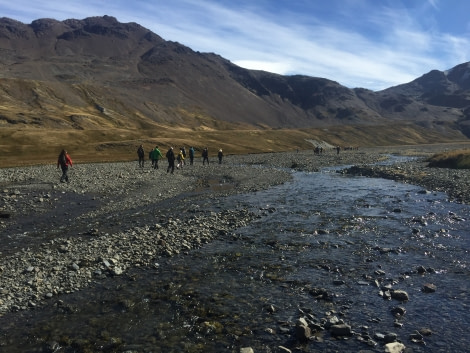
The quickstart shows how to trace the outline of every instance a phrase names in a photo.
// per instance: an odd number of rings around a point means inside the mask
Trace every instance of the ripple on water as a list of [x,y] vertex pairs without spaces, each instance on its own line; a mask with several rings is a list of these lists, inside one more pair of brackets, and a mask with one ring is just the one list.
[[[107,279],[90,288],[65,297],[61,303],[42,309],[42,315],[25,314],[15,323],[28,322],[31,348],[37,346],[38,341],[50,346],[57,342],[60,346],[80,347],[84,350],[175,352],[239,352],[240,347],[252,346],[255,352],[272,350],[281,345],[293,349],[299,344],[293,339],[293,325],[301,315],[320,321],[336,316],[349,323],[356,332],[365,331],[371,338],[377,333],[395,332],[404,344],[413,348],[414,352],[465,351],[469,344],[465,323],[470,322],[469,305],[469,255],[470,241],[468,237],[470,210],[468,206],[447,202],[445,195],[438,193],[423,193],[421,188],[388,180],[348,177],[333,172],[295,173],[293,181],[266,191],[229,197],[218,201],[216,205],[211,201],[198,201],[202,209],[247,206],[261,215],[259,219],[247,227],[187,254],[159,260],[158,269],[136,269],[119,278]],[[317,341],[305,344],[305,350],[336,351],[383,350],[380,343],[375,349],[356,339],[336,340],[326,330],[317,334]],[[377,285],[407,291],[411,300],[403,303],[382,299]],[[434,333],[424,338],[426,346],[411,342],[410,334],[426,327]],[[6,346],[12,352],[19,352],[16,342],[25,339],[14,334]],[[392,309],[401,304],[407,311],[401,319],[393,316]],[[425,283],[435,284],[436,291],[428,294],[421,289]],[[322,299],[317,295],[319,287],[329,294]]]

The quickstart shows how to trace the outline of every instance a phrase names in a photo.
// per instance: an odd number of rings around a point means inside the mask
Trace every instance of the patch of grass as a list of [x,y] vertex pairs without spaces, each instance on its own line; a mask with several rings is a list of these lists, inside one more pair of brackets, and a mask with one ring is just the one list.
[[427,160],[429,162],[428,166],[431,167],[447,168],[458,169],[470,169],[470,149],[464,149],[462,150],[458,150],[448,151],[441,153],[436,154],[431,157]]

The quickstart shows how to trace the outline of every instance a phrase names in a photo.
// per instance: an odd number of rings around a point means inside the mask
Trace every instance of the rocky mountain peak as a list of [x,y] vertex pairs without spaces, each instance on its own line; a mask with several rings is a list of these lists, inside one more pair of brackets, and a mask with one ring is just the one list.
[[468,62],[456,66],[447,72],[447,78],[458,85],[460,89],[470,89],[470,62]]
[[[100,126],[123,127],[150,126],[155,123],[164,124],[188,124],[195,128],[204,121],[216,126],[230,124],[263,128],[323,128],[331,126],[357,126],[403,123],[442,129],[457,129],[464,110],[470,106],[466,91],[470,84],[469,65],[462,64],[446,73],[434,70],[409,83],[378,92],[358,89],[352,90],[326,78],[299,75],[287,76],[261,71],[244,69],[213,53],[199,53],[179,43],[164,40],[156,34],[136,23],[121,23],[112,15],[60,21],[48,18],[38,19],[28,25],[8,18],[0,18],[0,62],[3,78],[11,81],[0,84],[0,121],[31,123],[31,119],[19,114],[26,110],[44,126],[49,126],[47,122],[61,120],[66,126],[82,129]],[[65,111],[71,112],[72,120],[67,118]],[[93,116],[93,120],[76,117]]]

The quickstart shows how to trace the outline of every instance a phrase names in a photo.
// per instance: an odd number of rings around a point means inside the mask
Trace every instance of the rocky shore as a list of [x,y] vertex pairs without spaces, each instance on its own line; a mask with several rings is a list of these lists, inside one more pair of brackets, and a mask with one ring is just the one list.
[[[227,156],[222,164],[202,165],[200,160],[171,174],[166,172],[166,162],[161,160],[159,169],[153,169],[148,161],[146,168],[139,168],[137,162],[92,164],[76,164],[69,171],[70,183],[59,183],[61,171],[54,165],[0,169],[0,229],[3,240],[0,246],[0,271],[2,278],[0,289],[0,313],[34,308],[59,295],[70,293],[90,285],[104,276],[116,276],[135,266],[153,266],[160,255],[169,256],[198,247],[221,234],[226,234],[250,221],[255,216],[244,210],[225,210],[215,213],[197,209],[189,210],[189,216],[182,218],[172,214],[172,200],[187,193],[199,193],[202,198],[214,198],[235,193],[251,192],[282,183],[290,179],[290,168],[310,171],[331,165],[373,162],[384,158],[378,153],[346,153],[339,155],[330,152],[318,157],[309,152]],[[166,206],[158,205],[168,199]]]
[[[205,210],[196,205],[186,205],[183,211],[177,201],[190,194],[195,198],[214,199],[231,194],[253,192],[286,182],[291,178],[290,170],[315,171],[330,166],[346,166],[343,173],[393,179],[423,186],[430,190],[447,192],[451,199],[466,203],[470,201],[469,171],[426,168],[424,158],[429,152],[425,150],[413,153],[415,159],[389,165],[370,166],[370,164],[386,160],[389,154],[404,152],[399,150],[369,149],[360,151],[326,152],[315,156],[312,151],[285,153],[272,153],[226,157],[222,164],[203,165],[198,159],[193,166],[187,165],[173,174],[167,173],[165,160],[160,162],[160,169],[151,169],[149,161],[145,168],[139,168],[137,162],[92,164],[76,164],[69,172],[71,183],[59,183],[60,174],[55,165],[0,169],[0,232],[2,236],[0,247],[0,315],[35,309],[53,301],[59,304],[62,296],[94,285],[103,279],[124,275],[130,268],[159,267],[159,259],[195,249],[222,235],[229,237],[234,230],[247,224],[258,216],[243,208],[212,210]],[[337,330],[351,330],[341,322],[329,323]],[[296,329],[301,338],[307,325],[300,321]]]

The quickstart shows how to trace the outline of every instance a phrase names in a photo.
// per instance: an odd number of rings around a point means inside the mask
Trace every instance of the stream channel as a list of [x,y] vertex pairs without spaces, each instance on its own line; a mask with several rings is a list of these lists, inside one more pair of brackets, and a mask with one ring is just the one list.
[[[64,296],[61,308],[52,305],[29,312],[17,313],[9,323],[2,319],[2,332],[10,337],[0,350],[6,352],[238,352],[244,347],[251,347],[254,352],[384,352],[383,336],[391,333],[407,347],[407,352],[466,352],[470,344],[468,329],[470,322],[469,298],[470,276],[470,206],[448,202],[445,194],[429,192],[417,186],[381,179],[345,176],[332,167],[316,173],[293,172],[293,180],[265,191],[214,199],[189,196],[180,201],[180,208],[194,206],[219,211],[230,208],[246,207],[260,216],[249,226],[219,238],[199,249],[169,258],[164,258],[152,269],[134,269],[122,277],[105,279],[95,286]],[[299,341],[294,334],[296,323],[301,316],[319,325],[309,341]],[[324,323],[335,317],[350,326],[354,334],[346,337],[333,337]],[[409,300],[402,302],[379,295],[380,287],[387,286],[408,292]],[[407,310],[403,316],[395,317],[393,309],[399,306]],[[434,284],[434,292],[423,291],[424,284]],[[427,334],[416,340],[416,331]],[[327,296],[316,296],[320,288]]]

